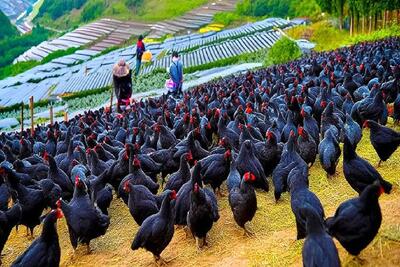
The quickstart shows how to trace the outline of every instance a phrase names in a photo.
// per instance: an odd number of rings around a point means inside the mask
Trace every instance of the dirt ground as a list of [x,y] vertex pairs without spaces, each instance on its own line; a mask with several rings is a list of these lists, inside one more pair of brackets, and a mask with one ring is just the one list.
[[[272,190],[268,193],[257,191],[258,210],[249,227],[255,233],[254,237],[243,236],[243,231],[235,224],[226,196],[218,199],[221,218],[213,227],[208,236],[209,246],[200,251],[196,247],[194,239],[186,236],[185,232],[181,229],[176,230],[172,241],[161,255],[167,260],[171,260],[169,266],[288,266],[302,266],[301,250],[304,241],[295,241],[296,233],[295,221],[290,206],[290,197],[286,192],[279,202],[275,203]],[[81,246],[74,255],[69,239],[65,219],[60,220],[58,225],[61,249],[62,253],[61,266],[155,266],[151,253],[142,250],[134,251],[130,250],[131,243],[138,227],[131,216],[128,209],[121,200],[114,199],[110,208],[111,224],[106,234],[102,237],[91,242],[92,254],[86,254],[86,248]],[[378,235],[366,249],[361,253],[359,258],[355,258],[350,255],[336,242],[343,266],[400,266],[400,194],[399,190],[400,174],[400,151],[396,151],[393,156],[378,169],[385,179],[393,183],[394,187],[391,195],[382,195],[380,200],[383,216],[382,224]],[[328,180],[317,159],[310,171],[310,188],[320,199],[324,207],[326,216],[332,216],[340,203],[356,195],[344,178],[342,168],[342,162],[339,163],[337,176]],[[25,250],[31,242],[25,235],[25,231],[22,227],[17,234],[13,231],[3,251],[3,266],[9,266],[16,257]],[[363,138],[357,149],[358,154],[370,161],[376,167],[379,159],[369,141],[369,130],[363,130]],[[40,230],[39,226],[35,231],[35,236],[39,236]],[[396,131],[400,131],[400,127],[396,127]]]

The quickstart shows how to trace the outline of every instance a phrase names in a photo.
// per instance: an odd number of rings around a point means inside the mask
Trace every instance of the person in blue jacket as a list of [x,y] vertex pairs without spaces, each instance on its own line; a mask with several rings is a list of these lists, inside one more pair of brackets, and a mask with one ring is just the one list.
[[180,60],[180,58],[178,52],[174,51],[172,54],[172,62],[169,68],[169,72],[170,76],[174,83],[173,90],[173,94],[176,96],[182,96],[183,94],[182,90],[183,78],[183,65]]

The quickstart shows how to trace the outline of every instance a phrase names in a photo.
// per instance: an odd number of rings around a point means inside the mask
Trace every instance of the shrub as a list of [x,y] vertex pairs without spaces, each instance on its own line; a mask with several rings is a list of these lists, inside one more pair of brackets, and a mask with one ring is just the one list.
[[300,57],[302,54],[301,50],[297,44],[293,41],[286,37],[283,37],[275,43],[271,48],[268,53],[267,61],[266,63],[267,65],[274,64],[283,64],[296,59]]
[[127,7],[132,8],[137,8],[142,5],[144,1],[142,0],[125,0],[125,3]]
[[103,0],[98,0],[90,2],[86,5],[85,5],[81,13],[82,21],[87,22],[94,19],[99,17],[105,10],[106,6],[105,5],[105,1]]
[[213,19],[214,23],[219,23],[225,25],[229,25],[236,21],[240,19],[240,16],[237,14],[233,12],[220,12],[215,14]]
[[297,39],[303,38],[308,39],[312,42],[316,43],[315,51],[323,51],[332,50],[337,48],[341,46],[345,41],[348,35],[348,31],[341,31],[333,26],[327,21],[321,21],[311,25],[305,26],[303,25],[292,28],[287,31],[288,35],[292,38]]

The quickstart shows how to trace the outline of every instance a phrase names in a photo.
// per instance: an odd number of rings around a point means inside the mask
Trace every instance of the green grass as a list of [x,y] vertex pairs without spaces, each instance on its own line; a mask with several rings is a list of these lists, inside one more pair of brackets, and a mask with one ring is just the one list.
[[214,15],[212,24],[213,23],[223,24],[226,27],[231,28],[242,25],[242,24],[254,22],[260,19],[255,17],[249,16],[240,15],[235,11],[228,11],[224,12],[219,12]]
[[326,51],[333,50],[340,47],[354,44],[365,41],[374,41],[392,36],[400,36],[400,25],[393,25],[387,28],[378,30],[371,33],[365,34],[358,34],[352,37],[350,35],[348,31],[344,30],[341,31],[333,26],[327,21],[321,21],[307,26],[302,25],[292,28],[286,31],[289,36],[295,39],[303,38],[308,39],[312,42],[316,43],[315,51]]
[[7,67],[0,68],[0,80],[7,78],[7,77],[16,76],[16,75],[26,71],[36,66],[40,65],[40,62],[34,61],[28,61],[24,62],[20,62],[13,65],[5,66]]
[[81,49],[81,47],[72,47],[65,50],[59,50],[51,53],[40,61],[40,64],[44,64],[49,62],[57,58],[58,58],[69,55],[73,54],[77,51]]

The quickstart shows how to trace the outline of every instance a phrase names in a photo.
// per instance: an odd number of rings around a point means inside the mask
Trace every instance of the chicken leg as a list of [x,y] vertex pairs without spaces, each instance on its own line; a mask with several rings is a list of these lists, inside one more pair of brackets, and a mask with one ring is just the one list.
[[184,226],[183,229],[185,231],[186,237],[187,238],[191,236],[192,234],[192,233],[189,227],[188,226]]
[[245,227],[247,226],[243,226],[244,232],[244,236],[251,237],[255,235],[256,234]]
[[206,239],[206,237],[201,238],[197,237],[195,237],[196,241],[197,248],[200,250],[205,246],[207,246],[208,245]]
[[217,195],[220,197],[225,197],[225,196],[222,192],[219,186],[217,190]]
[[168,264],[171,260],[168,261],[164,259],[160,256],[158,256],[154,255],[155,262],[157,266],[164,266]]
[[91,251],[90,245],[88,242],[86,245],[86,250],[87,254],[91,254],[92,250]]

